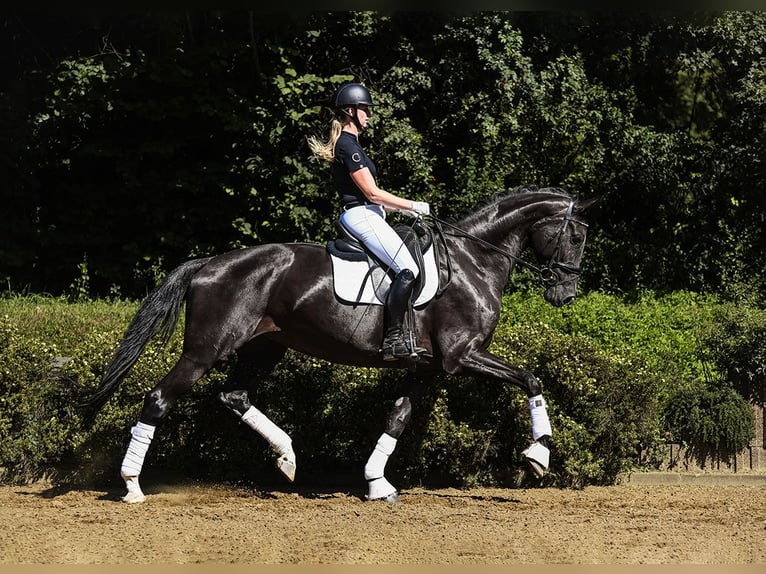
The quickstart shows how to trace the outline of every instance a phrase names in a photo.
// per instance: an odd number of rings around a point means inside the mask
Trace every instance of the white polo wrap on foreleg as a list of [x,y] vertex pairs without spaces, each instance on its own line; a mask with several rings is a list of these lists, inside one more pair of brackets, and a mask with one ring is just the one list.
[[132,437],[121,466],[121,475],[124,477],[137,477],[141,472],[145,457],[154,435],[155,426],[138,422],[131,430]]
[[398,440],[384,432],[378,440],[375,447],[366,464],[364,474],[366,480],[371,480],[383,477],[385,466],[389,457],[394,451]]
[[532,430],[533,438],[536,440],[543,436],[552,436],[552,430],[546,408],[546,403],[542,395],[542,393],[533,397],[529,398],[529,405],[532,423]]
[[248,410],[242,415],[242,421],[262,436],[270,445],[275,452],[280,456],[292,452],[292,442],[289,436],[263,413],[251,405]]

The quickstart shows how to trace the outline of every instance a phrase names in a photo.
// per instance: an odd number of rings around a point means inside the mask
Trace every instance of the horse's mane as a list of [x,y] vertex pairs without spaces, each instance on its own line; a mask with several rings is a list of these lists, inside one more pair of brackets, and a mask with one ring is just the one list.
[[519,197],[527,195],[545,193],[559,195],[570,198],[570,194],[558,187],[552,187],[540,188],[533,184],[527,184],[518,186],[509,190],[498,192],[487,198],[480,200],[471,207],[448,219],[452,223],[458,222],[470,216],[488,206],[493,205],[506,199],[511,196],[515,196]]

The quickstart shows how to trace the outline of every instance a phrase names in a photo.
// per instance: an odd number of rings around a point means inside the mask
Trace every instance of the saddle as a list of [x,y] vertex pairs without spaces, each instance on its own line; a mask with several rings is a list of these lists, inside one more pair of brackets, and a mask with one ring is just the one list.
[[[345,302],[355,304],[385,304],[386,296],[395,274],[361,243],[348,232],[338,220],[336,226],[341,236],[328,242],[327,251],[332,260],[335,292],[339,299]],[[435,254],[433,231],[418,219],[413,219],[408,222],[395,224],[393,228],[401,238],[418,266],[419,272],[413,292],[414,307],[423,306],[437,294],[439,285],[438,267]]]

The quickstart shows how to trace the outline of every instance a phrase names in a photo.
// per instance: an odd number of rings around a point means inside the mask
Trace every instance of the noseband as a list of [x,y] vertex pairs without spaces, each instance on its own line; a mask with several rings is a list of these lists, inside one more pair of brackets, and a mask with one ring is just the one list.
[[557,233],[556,244],[547,264],[540,266],[535,265],[507,251],[434,216],[429,216],[435,223],[448,227],[494,251],[499,253],[536,273],[545,287],[550,288],[565,283],[571,279],[561,280],[554,270],[559,269],[570,275],[580,276],[581,268],[561,263],[555,259],[564,234],[571,220],[587,227],[589,226],[585,223],[572,217],[574,204],[574,200],[570,199],[569,205]]

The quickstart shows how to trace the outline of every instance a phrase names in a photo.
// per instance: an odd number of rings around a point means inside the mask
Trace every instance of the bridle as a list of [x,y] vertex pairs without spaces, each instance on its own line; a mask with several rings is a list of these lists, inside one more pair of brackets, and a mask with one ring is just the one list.
[[536,273],[545,287],[550,288],[572,280],[569,278],[561,280],[554,269],[560,269],[568,275],[580,276],[581,272],[580,267],[564,264],[555,259],[565,232],[570,222],[575,222],[587,228],[588,224],[573,217],[574,200],[570,198],[570,202],[557,233],[555,246],[547,263],[540,266],[531,263],[523,259],[456,226],[432,215],[428,216],[436,225],[437,229],[443,240],[443,233],[441,226],[447,227],[461,235],[481,244],[485,247],[503,255],[513,262],[514,261]]
[[565,264],[555,260],[557,254],[564,234],[570,222],[573,221],[587,228],[588,224],[572,217],[574,204],[574,200],[570,199],[568,207],[556,236],[556,243],[547,264],[534,270],[538,273],[543,284],[547,287],[552,287],[566,282],[571,279],[560,280],[553,269],[559,269],[570,275],[580,276],[581,270],[579,266],[573,266]]

